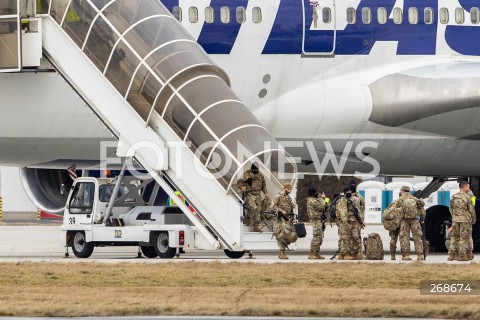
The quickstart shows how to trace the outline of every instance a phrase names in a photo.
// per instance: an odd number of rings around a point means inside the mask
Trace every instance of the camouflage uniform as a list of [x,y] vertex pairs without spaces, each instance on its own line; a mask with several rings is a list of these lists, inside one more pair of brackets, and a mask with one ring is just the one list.
[[[278,246],[281,250],[285,250],[287,246],[291,243],[287,239],[288,233],[294,232],[295,232],[291,223],[289,219],[287,219],[280,214],[274,225],[274,233],[276,237]],[[288,214],[292,212],[295,205],[293,200],[290,196],[285,194],[285,192],[281,192],[275,196],[272,201],[272,209],[276,211],[282,211],[282,210]]]
[[450,205],[450,212],[452,216],[452,230],[450,248],[450,253],[453,254],[457,251],[460,260],[466,260],[467,254],[467,250],[469,250],[470,242],[472,235],[472,223],[476,217],[470,195],[460,191],[451,198]]
[[[400,228],[400,241],[402,253],[403,257],[408,257],[410,250],[410,233],[411,231],[414,242],[415,251],[418,257],[423,256],[422,241],[422,231],[420,223],[418,219],[419,214],[417,208],[419,201],[418,199],[414,197],[408,192],[404,192],[398,200],[397,207],[402,207],[404,212],[405,217],[402,220]],[[405,203],[408,200],[414,200],[416,204],[413,213],[406,212],[406,208]],[[409,214],[416,217],[412,218],[408,218]]]
[[356,255],[362,250],[361,245],[361,241],[360,234],[358,231],[361,227],[354,215],[352,208],[355,204],[353,199],[347,199],[346,197],[342,197],[337,201],[336,210],[336,214],[339,221],[340,253],[341,256]]
[[[365,221],[365,202],[363,197],[357,192],[353,193],[351,199],[359,212],[361,217],[362,221]],[[361,232],[362,228],[360,224],[357,220],[357,230],[359,239],[361,239]],[[360,245],[358,254],[362,254],[362,246]]]
[[359,192],[354,192],[356,193],[352,193],[352,201],[353,199],[353,198],[357,198],[359,200],[355,203],[358,203],[357,209],[358,207],[360,214],[362,221],[365,221],[365,210],[366,206],[365,205],[365,201],[363,197],[361,196]]
[[261,193],[267,194],[265,178],[261,173],[253,173],[251,169],[245,172],[242,178],[237,181],[237,187],[242,190],[242,187],[246,187],[245,203],[247,207],[247,213],[250,220],[250,226],[260,222],[261,220],[260,212],[262,208],[262,203]]
[[313,235],[310,248],[311,251],[320,251],[320,247],[323,241],[323,228],[322,215],[325,210],[325,202],[322,198],[314,197],[307,197],[307,213],[309,217],[312,224],[313,231]]
[[[390,241],[390,250],[392,258],[393,260],[395,255],[395,254],[399,237],[400,231],[400,226],[399,228],[392,231],[389,231]],[[398,199],[393,202],[391,202],[393,203],[389,206],[396,207],[398,203]]]

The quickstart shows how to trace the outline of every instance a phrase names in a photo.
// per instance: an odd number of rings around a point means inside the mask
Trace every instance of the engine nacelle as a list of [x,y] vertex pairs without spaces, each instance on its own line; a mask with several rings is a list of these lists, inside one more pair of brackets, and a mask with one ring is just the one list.
[[27,195],[34,204],[41,210],[50,213],[63,215],[63,211],[67,200],[68,191],[62,192],[63,185],[65,185],[65,180],[68,175],[67,170],[53,169],[40,169],[22,168],[19,170],[22,183]]

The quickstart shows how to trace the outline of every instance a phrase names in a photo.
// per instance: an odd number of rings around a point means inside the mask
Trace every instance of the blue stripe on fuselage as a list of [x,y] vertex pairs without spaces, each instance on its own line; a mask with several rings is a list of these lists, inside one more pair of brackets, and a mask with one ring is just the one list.
[[[201,33],[197,41],[204,49],[208,54],[229,54],[231,51],[238,35],[241,25],[236,20],[236,8],[240,6],[246,7],[249,0],[237,0],[233,2],[230,0],[212,0],[210,6],[214,8],[215,14],[214,22],[210,24],[204,23]],[[230,22],[226,24],[222,23],[220,17],[220,8],[224,6],[229,7],[230,11]]]
[[[336,48],[335,53],[340,55],[363,54],[368,54],[376,41],[398,41],[397,54],[402,55],[435,55],[437,26],[436,22],[429,25],[424,23],[424,7],[431,7],[434,13],[438,12],[437,0],[404,0],[403,21],[401,25],[394,24],[393,19],[388,19],[386,24],[378,24],[377,11],[378,7],[385,7],[389,16],[394,7],[395,0],[382,1],[380,5],[378,0],[362,0],[357,8],[356,15],[357,23],[348,25],[344,30],[336,30]],[[290,1],[282,0],[269,38],[262,53],[267,54],[300,54],[303,29],[303,21],[301,2],[304,0]],[[321,43],[333,38],[328,36],[328,31],[321,31],[307,30],[305,39],[306,47],[313,52],[322,52],[325,45]],[[418,7],[419,15],[418,24],[409,24],[408,19],[408,7]],[[368,24],[362,23],[361,11],[363,7],[369,7],[372,12],[372,23]],[[307,25],[311,25],[311,6],[306,6]],[[337,15],[346,15],[346,12],[337,12]]]
[[[445,35],[445,39],[450,48],[459,53],[463,55],[480,55],[480,42],[477,40],[480,39],[480,28],[476,26],[461,26],[463,25],[454,26],[450,25],[446,27]],[[474,3],[470,0],[458,0],[463,9],[469,12],[473,6],[478,7],[478,3]]]

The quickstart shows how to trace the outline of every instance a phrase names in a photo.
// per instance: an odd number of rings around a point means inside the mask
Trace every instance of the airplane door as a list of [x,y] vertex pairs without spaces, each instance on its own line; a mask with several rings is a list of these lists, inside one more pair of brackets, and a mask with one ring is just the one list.
[[19,71],[21,68],[21,55],[20,20],[19,7],[20,9],[20,0],[2,0],[0,3],[0,72],[6,72]]
[[335,0],[302,0],[303,19],[302,54],[307,56],[316,55],[329,55],[333,56],[335,51],[336,35],[336,19]]

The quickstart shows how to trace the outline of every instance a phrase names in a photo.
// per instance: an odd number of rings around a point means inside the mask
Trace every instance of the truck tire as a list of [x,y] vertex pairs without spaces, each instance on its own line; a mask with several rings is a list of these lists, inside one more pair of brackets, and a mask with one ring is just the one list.
[[157,253],[156,252],[155,247],[151,246],[141,246],[141,251],[144,256],[148,258],[154,258],[158,257]]
[[238,259],[243,257],[245,253],[245,251],[231,251],[227,249],[224,250],[224,251],[227,256],[228,257],[232,259]]
[[160,232],[154,236],[154,247],[157,254],[160,258],[168,259],[174,257],[176,253],[176,249],[171,247],[169,247],[169,237],[168,232]]
[[82,231],[77,231],[73,233],[72,240],[72,250],[77,258],[87,258],[91,256],[93,252],[94,248],[94,244],[90,242],[86,242],[86,237],[84,232]]

